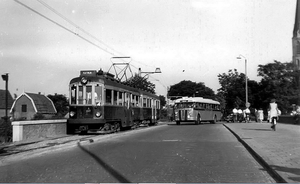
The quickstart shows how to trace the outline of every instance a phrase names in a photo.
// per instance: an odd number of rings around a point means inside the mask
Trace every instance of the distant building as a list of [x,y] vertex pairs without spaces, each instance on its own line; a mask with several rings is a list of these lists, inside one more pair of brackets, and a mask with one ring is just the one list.
[[300,70],[300,1],[298,0],[297,1],[296,8],[295,19],[293,33],[292,41],[293,51],[293,60],[294,66],[296,70]]
[[[3,117],[5,117],[6,109],[6,90],[4,90],[0,89],[0,118]],[[8,116],[10,116],[9,114],[9,110],[11,109],[13,102],[14,101],[9,91],[8,92]]]
[[45,117],[45,118],[49,118],[53,116],[57,113],[56,109],[51,99],[44,95],[40,94],[28,93],[24,92],[15,100],[10,111],[14,120],[23,120],[27,119],[28,120],[33,119],[36,114],[41,115]]

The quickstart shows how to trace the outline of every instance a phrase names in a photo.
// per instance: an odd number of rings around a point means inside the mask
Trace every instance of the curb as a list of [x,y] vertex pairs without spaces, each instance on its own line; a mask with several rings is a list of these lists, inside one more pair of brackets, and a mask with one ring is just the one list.
[[223,122],[223,126],[225,126],[238,140],[248,151],[258,162],[258,163],[262,165],[262,166],[270,175],[277,183],[289,183],[273,169],[269,165],[260,155],[256,152],[236,133],[225,124]]
[[133,129],[133,131],[126,131],[119,133],[115,133],[103,135],[98,135],[90,137],[75,139],[64,143],[56,144],[49,146],[45,146],[33,149],[34,150],[28,150],[21,152],[1,157],[0,158],[0,166],[6,165],[10,163],[10,162],[14,162],[16,161],[34,157],[45,153],[50,153],[48,152],[63,150],[77,146],[79,145],[77,144],[84,145],[94,143],[98,142],[98,141],[122,136],[126,136],[126,135],[138,132],[145,131],[157,128],[163,126],[167,126],[163,124],[162,125],[146,127],[146,128],[137,129]]

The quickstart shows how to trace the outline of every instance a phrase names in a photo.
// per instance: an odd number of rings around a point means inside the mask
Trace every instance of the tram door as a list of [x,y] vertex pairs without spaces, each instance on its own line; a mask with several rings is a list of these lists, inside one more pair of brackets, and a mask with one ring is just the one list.
[[131,125],[132,123],[132,119],[133,119],[132,115],[132,111],[131,102],[130,94],[126,92],[125,94],[124,92],[125,100],[124,98],[125,104],[124,102],[125,109],[124,107],[125,111],[125,117],[126,125]]

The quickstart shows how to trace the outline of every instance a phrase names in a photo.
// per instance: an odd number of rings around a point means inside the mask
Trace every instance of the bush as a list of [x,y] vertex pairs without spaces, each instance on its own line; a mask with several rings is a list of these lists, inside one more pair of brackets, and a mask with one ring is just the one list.
[[36,113],[33,118],[33,120],[41,120],[45,119],[45,116],[43,114],[37,113]]
[[3,142],[11,142],[12,140],[12,127],[11,122],[10,120],[6,121],[3,119],[1,119],[0,122],[0,143]]

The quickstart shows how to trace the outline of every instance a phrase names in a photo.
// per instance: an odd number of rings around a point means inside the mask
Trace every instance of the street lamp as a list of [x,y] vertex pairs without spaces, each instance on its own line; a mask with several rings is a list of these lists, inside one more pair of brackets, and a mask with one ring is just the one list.
[[243,57],[245,60],[245,89],[246,93],[245,91],[246,95],[246,103],[245,105],[248,109],[250,105],[248,102],[248,89],[247,74],[247,61],[246,57],[244,57],[244,56],[240,54],[237,58],[238,59],[242,59]]
[[143,72],[142,73],[141,68],[139,68],[139,76],[141,76],[141,74],[147,74],[143,77],[141,78],[145,78],[145,77],[150,75],[148,74],[161,73],[162,73],[160,68],[156,68],[154,72]]

